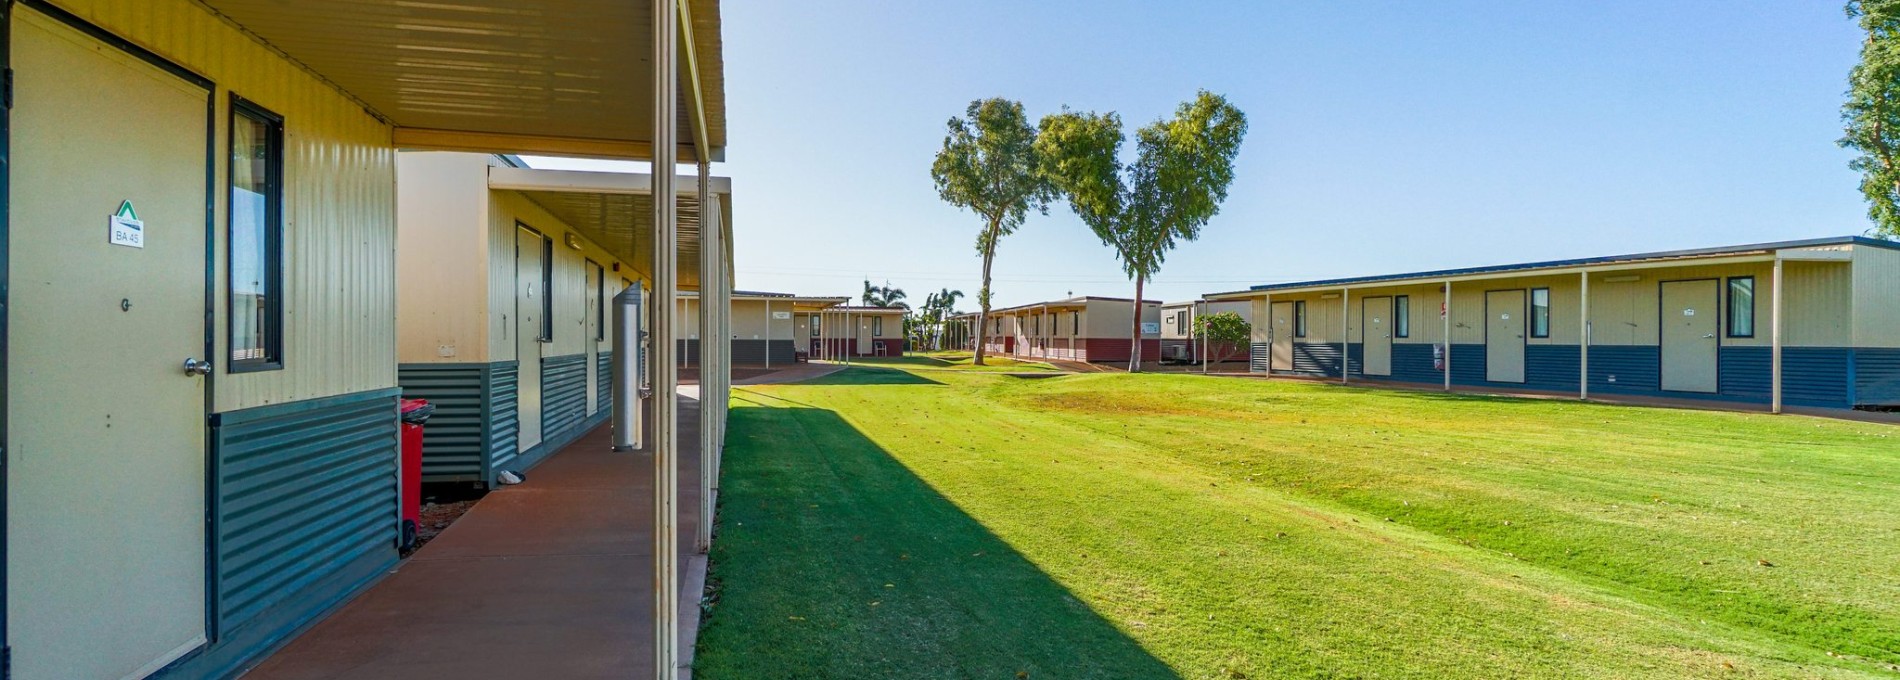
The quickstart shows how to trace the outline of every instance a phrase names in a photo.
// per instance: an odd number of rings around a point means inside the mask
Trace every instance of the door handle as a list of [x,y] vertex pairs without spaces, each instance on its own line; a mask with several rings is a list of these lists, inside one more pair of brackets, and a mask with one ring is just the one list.
[[1702,337],[1705,339],[1713,339],[1717,336],[1711,332],[1710,334],[1706,334]]
[[188,376],[202,376],[209,375],[212,371],[212,365],[210,362],[187,357],[183,363],[183,372]]

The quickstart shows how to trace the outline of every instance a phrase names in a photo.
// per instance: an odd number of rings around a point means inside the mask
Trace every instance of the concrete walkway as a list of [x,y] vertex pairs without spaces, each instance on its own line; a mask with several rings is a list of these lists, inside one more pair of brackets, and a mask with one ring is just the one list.
[[[652,460],[650,452],[612,453],[610,426],[604,424],[526,473],[526,482],[489,493],[473,509],[366,592],[288,644],[244,677],[257,680],[484,678],[538,680],[652,678]],[[692,550],[699,509],[698,401],[682,398],[679,407],[682,659],[690,659],[704,583],[705,558]]]

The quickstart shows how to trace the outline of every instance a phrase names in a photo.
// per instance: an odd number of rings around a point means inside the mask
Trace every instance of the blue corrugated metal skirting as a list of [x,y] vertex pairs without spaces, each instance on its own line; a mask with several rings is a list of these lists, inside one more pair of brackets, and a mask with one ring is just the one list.
[[582,434],[582,424],[590,419],[586,411],[586,355],[578,354],[541,358],[541,416],[543,432],[542,442],[524,453],[515,464],[525,471]]
[[1856,402],[1862,405],[1900,405],[1900,348],[1855,348],[1854,353],[1853,367]]
[[595,369],[596,375],[596,401],[598,411],[605,411],[611,408],[612,400],[612,351],[601,350],[597,352]]
[[1337,343],[1311,343],[1294,341],[1293,346],[1293,368],[1291,373],[1302,375],[1336,377],[1340,375],[1341,346]]
[[405,397],[426,399],[437,407],[424,429],[423,480],[433,482],[468,481],[491,485],[496,470],[507,469],[515,455],[518,427],[515,410],[516,370],[514,361],[489,363],[406,364],[398,366],[398,381]]
[[398,366],[398,382],[405,398],[425,399],[436,407],[424,429],[423,475],[427,481],[482,481],[487,453],[486,420],[489,376],[489,363],[452,363],[448,364],[403,364]]
[[221,413],[212,418],[210,617],[213,642],[202,652],[176,662],[160,675],[181,678],[220,677],[230,674],[254,656],[275,646],[366,586],[398,559],[396,462],[399,449],[396,388]]
[[1433,345],[1409,343],[1397,344],[1392,345],[1391,380],[1420,383],[1442,383],[1442,373],[1433,366]]
[[483,472],[484,483],[492,486],[499,470],[514,469],[517,456],[520,430],[518,406],[519,398],[519,365],[517,360],[491,363],[489,370],[487,428],[488,463]]
[[542,358],[542,420],[544,430],[548,432],[565,432],[577,426],[587,416],[586,373],[587,367],[585,354]]
[[[1789,405],[1833,408],[1900,403],[1900,349],[1859,349],[1824,347],[1784,347],[1783,399]],[[1660,347],[1652,346],[1593,345],[1590,349],[1590,380],[1592,393],[1763,403],[1770,401],[1770,349],[1756,346],[1724,346],[1718,354],[1719,388],[1716,393],[1667,392],[1660,389]],[[1486,350],[1483,344],[1459,344],[1452,347],[1452,381],[1457,386],[1566,392],[1577,392],[1580,356],[1577,345],[1526,345],[1524,383],[1500,383],[1487,381]],[[1363,375],[1363,344],[1352,343],[1347,354],[1353,377],[1426,384],[1441,383],[1444,375],[1433,366],[1432,344],[1394,343],[1390,376]],[[1338,377],[1339,345],[1335,343],[1294,343],[1295,374],[1319,377]],[[1264,371],[1268,346],[1264,343],[1253,344],[1252,370]]]

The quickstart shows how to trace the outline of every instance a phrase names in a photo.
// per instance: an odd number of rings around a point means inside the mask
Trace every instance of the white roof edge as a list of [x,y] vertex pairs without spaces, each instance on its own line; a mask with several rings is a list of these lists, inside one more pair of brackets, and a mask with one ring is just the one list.
[[[490,167],[488,185],[490,189],[525,191],[544,191],[584,193],[647,195],[651,193],[652,177],[650,173],[634,173],[499,167]],[[696,196],[698,177],[690,175],[681,175],[676,178],[677,195]],[[716,176],[709,178],[709,190],[715,194],[728,195],[732,192],[730,177]]]

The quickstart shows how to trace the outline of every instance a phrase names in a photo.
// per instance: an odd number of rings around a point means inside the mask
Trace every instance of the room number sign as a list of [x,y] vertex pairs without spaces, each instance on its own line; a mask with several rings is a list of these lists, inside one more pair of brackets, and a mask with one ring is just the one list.
[[144,242],[144,224],[138,217],[130,200],[124,200],[116,213],[109,217],[109,244],[143,249]]

